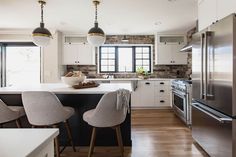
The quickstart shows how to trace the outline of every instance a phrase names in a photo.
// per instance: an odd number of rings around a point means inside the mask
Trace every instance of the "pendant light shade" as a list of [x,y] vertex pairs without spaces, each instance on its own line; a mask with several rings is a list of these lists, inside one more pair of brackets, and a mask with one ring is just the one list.
[[47,46],[50,42],[50,38],[51,40],[52,36],[49,30],[44,27],[43,16],[43,7],[46,3],[45,1],[39,0],[41,1],[37,1],[40,3],[41,7],[41,20],[40,27],[39,27],[35,29],[34,30],[32,34],[34,44],[36,44],[38,46],[42,47]]
[[88,43],[94,46],[96,46],[96,47],[101,45],[105,43],[105,39],[106,39],[104,31],[100,28],[98,27],[97,16],[97,5],[101,2],[97,1],[93,1],[93,2],[95,5],[95,20],[94,27],[90,29],[87,35],[87,39]]

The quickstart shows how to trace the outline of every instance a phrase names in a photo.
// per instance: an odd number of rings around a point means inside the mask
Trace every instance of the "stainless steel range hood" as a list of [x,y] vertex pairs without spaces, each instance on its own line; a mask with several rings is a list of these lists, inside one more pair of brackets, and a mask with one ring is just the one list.
[[190,42],[184,46],[180,51],[181,52],[191,52],[192,50],[192,42]]

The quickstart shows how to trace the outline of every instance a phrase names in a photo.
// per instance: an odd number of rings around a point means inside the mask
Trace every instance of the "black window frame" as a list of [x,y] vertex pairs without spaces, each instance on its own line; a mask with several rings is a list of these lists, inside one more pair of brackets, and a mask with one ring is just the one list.
[[[128,46],[120,45],[103,45],[105,46],[100,46],[99,49],[99,59],[98,57],[99,63],[99,73],[135,73],[136,71],[136,48],[149,48],[149,68],[148,73],[151,73],[152,67],[152,58],[151,54],[152,56],[151,50],[152,52],[152,46],[150,45],[126,45]],[[132,48],[132,65],[133,67],[132,72],[123,71],[119,71],[118,68],[118,63],[119,59],[118,54],[118,49],[120,48]],[[101,59],[102,53],[102,48],[111,48],[109,47],[115,48],[115,70],[113,71],[101,71],[101,63],[102,57]]]

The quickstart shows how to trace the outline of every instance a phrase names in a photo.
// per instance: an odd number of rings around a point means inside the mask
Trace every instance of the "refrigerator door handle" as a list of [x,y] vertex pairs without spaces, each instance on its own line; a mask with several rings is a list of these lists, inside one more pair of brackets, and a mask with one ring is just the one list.
[[208,31],[205,34],[205,96],[204,96],[206,101],[206,99],[213,99],[214,97],[212,93],[212,84],[210,78],[211,80],[210,76],[212,72],[213,72],[211,68],[212,68],[212,65],[209,64],[212,64],[213,60],[212,61],[213,57],[212,55],[213,55],[211,51],[212,51],[210,47],[212,47],[211,39],[212,37],[212,32]]
[[199,103],[192,103],[192,106],[201,111],[209,116],[213,118],[221,123],[232,122],[232,118],[220,117],[217,116],[211,113],[200,106]]
[[204,72],[203,74],[204,62],[204,42],[205,34],[201,34],[201,64],[200,79],[200,99],[203,99],[204,97],[204,93],[203,89],[204,91],[204,85],[203,87],[204,81],[203,83],[203,78]]

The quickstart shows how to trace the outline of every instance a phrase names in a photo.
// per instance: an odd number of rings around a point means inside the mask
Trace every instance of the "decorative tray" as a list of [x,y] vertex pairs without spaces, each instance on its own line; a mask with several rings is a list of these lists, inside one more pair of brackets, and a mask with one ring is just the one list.
[[75,85],[71,86],[75,89],[79,89],[88,88],[98,87],[100,84],[93,82],[85,82],[87,83],[82,83]]

